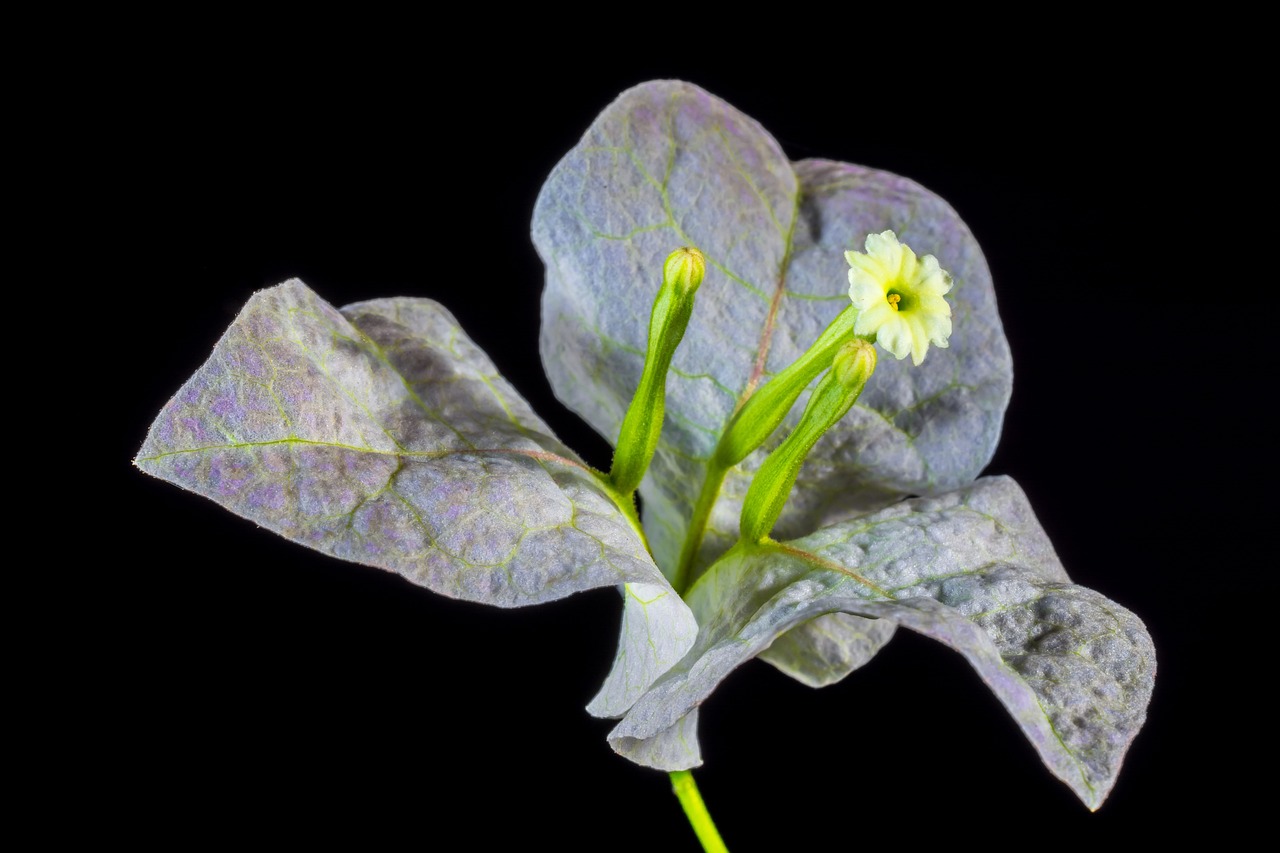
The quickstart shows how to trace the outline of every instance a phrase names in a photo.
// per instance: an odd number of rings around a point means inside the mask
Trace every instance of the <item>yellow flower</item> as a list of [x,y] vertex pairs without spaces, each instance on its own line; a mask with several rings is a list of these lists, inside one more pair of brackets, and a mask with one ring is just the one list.
[[869,234],[865,241],[866,254],[849,250],[844,255],[851,268],[849,272],[849,296],[858,313],[853,332],[862,336],[874,336],[876,342],[900,360],[910,353],[915,366],[921,363],[930,344],[946,348],[952,330],[951,309],[943,296],[952,288],[952,278],[931,254],[918,258],[910,247],[899,242],[894,232],[889,230],[876,234]]

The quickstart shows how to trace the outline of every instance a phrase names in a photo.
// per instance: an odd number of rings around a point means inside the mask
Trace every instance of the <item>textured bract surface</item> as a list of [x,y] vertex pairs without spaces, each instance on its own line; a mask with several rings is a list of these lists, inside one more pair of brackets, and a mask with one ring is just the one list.
[[[1157,667],[1151,640],[1138,617],[1091,590],[1070,583],[1019,487],[1009,478],[993,477],[937,498],[907,500],[868,516],[827,527],[801,540],[729,552],[685,596],[699,619],[700,633],[691,652],[644,695],[609,736],[617,751],[665,770],[696,766],[700,758],[689,715],[706,699],[723,678],[791,628],[817,616],[842,612],[884,619],[935,638],[961,653],[1013,716],[1047,766],[1091,808],[1099,806],[1113,784],[1125,752],[1144,721]],[[682,755],[674,744],[689,745]]]
[[831,613],[798,625],[781,636],[769,647],[761,652],[759,658],[810,687],[823,687],[837,682],[868,661],[892,638],[897,626],[887,619],[868,619],[846,613]]
[[[857,407],[826,435],[803,470],[776,533],[788,538],[908,494],[931,494],[967,483],[979,474],[994,452],[1011,387],[1011,363],[985,260],[969,229],[943,200],[908,179],[854,165],[813,160],[792,164],[765,129],[724,102],[688,83],[663,80],[629,89],[607,108],[548,178],[534,208],[533,239],[547,267],[540,349],[556,395],[612,441],[642,370],[648,308],[660,283],[661,260],[678,245],[695,245],[707,258],[707,270],[691,322],[668,381],[666,430],[642,492],[646,509],[645,525],[657,563],[669,573],[681,546],[707,460],[735,406],[771,375],[794,361],[849,302],[845,249],[860,248],[867,233],[890,229],[919,252],[934,254],[956,280],[952,296],[955,330],[950,349],[933,350],[920,368],[885,357]],[[741,501],[762,451],[729,475],[701,553],[704,567],[735,540]]]
[[636,643],[610,674],[600,701],[606,710],[630,701],[687,649],[697,628],[688,609],[653,564],[640,537],[594,473],[560,443],[440,305],[427,299],[398,298],[358,303],[337,311],[296,279],[254,295],[201,367],[157,416],[135,462],[142,470],[203,495],[268,529],[333,556],[390,570],[444,595],[508,607],[548,601],[600,586],[626,584],[625,630],[655,640]]

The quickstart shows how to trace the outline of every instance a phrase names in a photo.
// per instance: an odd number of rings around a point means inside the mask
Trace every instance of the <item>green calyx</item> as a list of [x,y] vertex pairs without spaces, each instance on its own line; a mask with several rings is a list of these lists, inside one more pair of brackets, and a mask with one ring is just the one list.
[[694,298],[705,274],[705,260],[698,248],[682,247],[668,255],[663,267],[663,282],[655,299],[651,313],[646,357],[641,378],[621,426],[609,478],[614,490],[628,497],[637,489],[653,457],[661,431],[665,412],[665,383],[672,358],[685,333],[694,305]]
[[696,578],[696,557],[710,514],[727,472],[763,444],[780,425],[802,392],[830,365],[841,345],[852,338],[857,311],[851,306],[845,308],[799,358],[755,391],[732,416],[717,445],[695,507],[673,580],[676,590],[682,590]]
[[852,338],[857,312],[851,305],[840,313],[809,348],[794,362],[757,390],[734,415],[717,445],[715,460],[718,465],[726,469],[739,463],[766,440],[782,422],[803,390],[830,365],[841,345]]
[[845,415],[860,395],[876,365],[875,346],[859,338],[853,338],[840,344],[831,362],[831,368],[821,380],[812,395],[799,423],[787,438],[770,454],[753,479],[745,499],[740,520],[740,538],[742,542],[757,543],[767,540],[790,494],[805,459],[819,438]]

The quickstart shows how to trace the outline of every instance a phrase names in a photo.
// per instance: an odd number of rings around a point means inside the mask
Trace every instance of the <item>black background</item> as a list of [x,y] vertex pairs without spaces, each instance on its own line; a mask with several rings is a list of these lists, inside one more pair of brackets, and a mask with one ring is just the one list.
[[[702,708],[703,767],[695,775],[732,851],[963,839],[982,845],[1017,825],[1020,841],[1051,849],[1141,836],[1161,821],[1207,821],[1230,835],[1250,796],[1227,762],[1224,724],[1205,709],[1240,701],[1235,682],[1205,659],[1206,633],[1232,595],[1215,577],[1230,562],[1234,466],[1207,442],[1228,407],[1204,333],[1219,331],[1213,300],[1187,296],[1228,251],[1218,242],[1224,216],[1191,197],[1227,166],[1185,139],[1179,67],[1092,66],[1088,74],[1064,72],[1065,56],[1021,55],[983,73],[962,53],[919,76],[866,60],[765,70],[672,42],[639,58],[599,44],[553,62],[531,54],[505,65],[499,52],[461,66],[432,52],[352,38],[193,48],[182,40],[113,58],[109,76],[84,81],[84,111],[83,214],[109,240],[90,260],[117,297],[111,343],[128,368],[110,381],[116,468],[112,471],[113,567],[85,589],[119,603],[84,652],[93,735],[83,763],[111,831],[142,839],[358,837],[364,849],[407,837],[418,848],[541,846],[567,850],[698,849],[662,774],[635,767],[606,746],[609,724],[584,713],[612,660],[621,605],[610,589],[511,612],[445,599],[389,574],[320,556],[130,467],[152,417],[198,365],[252,292],[297,275],[333,305],[389,295],[429,296],[442,302],[564,440],[596,466],[608,467],[609,445],[556,402],[540,369],[536,340],[543,271],[528,236],[534,199],[546,174],[620,91],[651,78],[689,79],[763,123],[791,158],[828,157],[908,175],[948,200],[972,228],[989,261],[1015,365],[1014,394],[990,473],[1010,474],[1023,486],[1073,579],[1130,608],[1147,622],[1160,656],[1155,699],[1109,801],[1093,815],[1045,770],[1010,718],[956,653],[904,631],[869,665],[834,687],[810,691],[754,660],[733,674]],[[1237,635],[1223,656],[1248,655],[1251,644]]]

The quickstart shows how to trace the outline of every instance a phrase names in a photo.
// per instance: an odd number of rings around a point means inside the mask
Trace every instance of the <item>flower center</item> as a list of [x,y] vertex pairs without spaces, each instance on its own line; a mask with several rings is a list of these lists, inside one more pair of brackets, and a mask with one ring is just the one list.
[[899,303],[901,300],[901,294],[891,292],[887,296],[887,301],[895,311],[899,310]]

